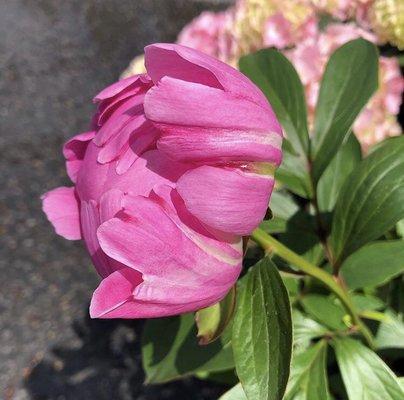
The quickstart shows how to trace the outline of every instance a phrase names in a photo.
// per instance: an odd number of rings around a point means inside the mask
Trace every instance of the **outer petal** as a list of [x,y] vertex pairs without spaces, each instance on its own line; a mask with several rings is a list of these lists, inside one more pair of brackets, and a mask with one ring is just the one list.
[[128,313],[129,306],[125,304],[125,309],[121,314],[114,313],[114,317],[136,318],[153,317],[178,314],[202,308],[212,304],[224,297],[227,292],[237,279],[241,269],[241,253],[237,253],[237,257],[230,257],[231,263],[223,261],[222,257],[216,253],[207,251],[198,242],[187,236],[169,216],[162,206],[153,200],[141,197],[132,197],[128,196],[125,201],[125,210],[112,219],[102,224],[98,230],[98,237],[102,248],[110,257],[142,273],[143,282],[134,288],[131,311]]
[[148,73],[155,84],[165,76],[171,77],[187,81],[196,82],[209,86],[223,89],[239,95],[243,97],[247,97],[259,104],[267,107],[268,103],[265,97],[259,89],[244,75],[235,69],[224,63],[197,50],[184,46],[173,44],[161,43],[152,45],[145,47],[145,63]]
[[[115,163],[101,164],[97,162],[98,155],[101,149],[92,143],[90,143],[83,164],[83,172],[79,174],[76,187],[81,200],[88,200],[92,199],[98,201],[102,194],[107,191],[113,189],[117,189],[123,192],[129,192],[135,195],[143,195],[147,196],[156,184],[166,184],[173,186],[178,179],[189,167],[188,165],[173,161],[164,154],[157,150],[147,151],[137,158],[127,171],[122,174],[117,173]],[[118,172],[120,167],[118,163]]]
[[105,88],[99,93],[94,97],[93,101],[97,103],[106,100],[110,99],[120,94],[128,89],[133,88],[134,84],[137,84],[140,80],[140,82],[144,83],[148,82],[148,77],[143,74],[135,75],[118,81]]
[[157,148],[172,158],[182,162],[194,162],[211,164],[236,163],[251,161],[268,162],[274,165],[280,165],[282,158],[281,144],[282,140],[281,136],[274,134],[263,134],[259,132],[249,132],[244,130],[220,128],[208,128],[173,126],[167,125],[163,127],[164,133],[157,141]]
[[130,268],[122,268],[122,269],[114,272],[103,280],[93,294],[90,307],[90,316],[93,318],[131,318],[132,314],[136,312],[136,305],[133,300],[133,293],[135,289],[142,281],[141,274],[138,272]]
[[115,109],[113,113],[102,126],[98,131],[96,136],[93,142],[99,146],[102,146],[115,136],[119,134],[125,126],[135,118],[137,118],[143,114],[143,103],[144,95],[137,95],[123,102]]
[[248,99],[221,90],[196,83],[183,81],[165,76],[158,84],[147,92],[145,100],[145,112],[148,119],[160,124],[172,124],[186,126],[192,126],[257,130],[263,133],[275,132],[281,136],[281,128],[275,116],[269,108],[264,108]]
[[184,161],[248,161],[266,161],[278,165],[281,160],[281,150],[282,134],[280,126],[270,108],[265,109],[253,102],[224,91],[195,83],[187,82],[165,77],[157,86],[149,90],[145,99],[145,112],[147,117],[154,122],[161,132],[161,137],[158,142],[158,148],[174,158]]
[[93,200],[81,202],[81,221],[83,236],[87,249],[98,272],[103,277],[104,277],[125,266],[110,258],[101,250],[96,233],[101,223],[114,217],[122,208],[124,193],[116,189],[112,189],[103,194],[98,204]]
[[205,224],[218,230],[239,235],[248,235],[257,227],[264,217],[268,206],[270,195],[273,189],[274,181],[272,176],[254,174],[240,170],[219,168],[208,166],[203,166],[186,172],[177,182],[177,191],[183,199],[188,210],[201,221]]
[[77,240],[81,239],[81,235],[79,211],[78,201],[75,194],[75,187],[60,187],[46,193],[41,197],[43,210],[54,227],[56,232],[63,237],[70,240]]
[[77,176],[82,164],[89,142],[93,139],[95,135],[95,131],[90,131],[74,136],[73,138],[66,142],[63,148],[63,154],[66,160],[66,166],[67,172],[71,180],[75,183],[77,179]]

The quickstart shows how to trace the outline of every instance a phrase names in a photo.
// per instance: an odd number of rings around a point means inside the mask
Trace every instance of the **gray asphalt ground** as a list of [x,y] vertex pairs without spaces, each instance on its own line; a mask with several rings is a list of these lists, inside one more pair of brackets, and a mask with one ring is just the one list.
[[116,79],[132,58],[141,52],[144,45],[158,41],[173,41],[182,26],[205,8],[222,7],[231,1],[150,0],[0,0],[0,315],[0,398],[7,400],[46,399],[56,400],[129,399],[216,399],[222,389],[193,380],[157,387],[144,387],[139,357],[138,334],[141,325],[137,322],[105,321],[89,321],[87,314],[88,302],[98,280],[80,243],[67,241],[56,236],[41,211],[39,197],[45,191],[60,185],[68,184],[60,149],[67,138],[86,129],[93,107],[90,100],[95,93]]

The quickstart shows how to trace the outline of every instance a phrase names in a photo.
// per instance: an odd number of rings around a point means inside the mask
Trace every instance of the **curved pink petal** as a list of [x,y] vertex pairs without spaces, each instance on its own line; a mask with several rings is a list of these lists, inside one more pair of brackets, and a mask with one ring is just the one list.
[[123,268],[114,272],[102,280],[100,284],[93,294],[90,306],[90,314],[91,318],[132,318],[133,313],[135,313],[140,306],[133,303],[133,294],[134,290],[142,281],[141,274],[135,270],[128,268]]
[[81,201],[81,220],[83,236],[86,246],[88,252],[98,273],[103,277],[107,276],[113,271],[109,263],[108,258],[105,253],[101,249],[96,234],[97,229],[101,222],[97,204],[93,199],[89,201]]
[[147,92],[144,104],[146,117],[154,122],[163,130],[165,124],[184,126],[190,126],[234,129],[263,132],[268,134],[272,132],[281,136],[281,128],[274,114],[269,107],[265,108],[253,102],[247,98],[243,98],[228,92],[196,83],[183,81],[165,76],[159,83]]
[[126,149],[117,162],[116,171],[119,175],[127,172],[132,166],[137,159],[146,151],[154,147],[159,134],[158,130],[153,126],[151,125],[146,127],[137,135],[132,135],[129,141]]
[[135,84],[139,82],[145,83],[149,83],[149,78],[144,73],[139,75],[135,75],[118,81],[105,88],[95,96],[93,100],[95,103],[100,102],[104,100],[110,99],[126,90],[126,89],[130,88]]
[[201,84],[217,88],[223,88],[213,72],[203,66],[194,63],[181,56],[175,49],[176,45],[166,44],[156,44],[145,47],[145,65],[149,75],[155,84],[164,77],[167,76],[191,82],[198,82]]
[[76,182],[78,173],[81,167],[85,154],[87,148],[89,143],[94,137],[96,132],[94,131],[90,131],[75,136],[64,144],[63,149],[63,154],[66,160],[66,166],[67,172],[72,182]]
[[163,153],[157,150],[152,150],[144,152],[141,156],[136,156],[132,166],[125,173],[119,174],[115,163],[101,164],[97,162],[98,155],[101,149],[91,142],[88,147],[85,158],[83,161],[83,169],[78,176],[76,188],[81,200],[88,200],[92,199],[98,201],[102,194],[107,191],[113,189],[117,189],[123,192],[129,192],[135,195],[143,195],[147,196],[156,184],[166,184],[173,186],[178,179],[189,167],[188,165],[174,161]]
[[202,222],[215,229],[238,235],[249,235],[257,227],[264,217],[268,206],[268,201],[274,185],[273,176],[260,175],[242,171],[237,169],[227,169],[208,166],[202,166],[185,173],[177,183],[177,191],[183,199],[188,210]]
[[257,131],[256,132],[237,129],[193,127],[186,127],[174,125],[167,125],[162,128],[164,133],[157,141],[157,148],[172,158],[184,162],[193,162],[215,164],[234,163],[251,161],[268,162],[274,165],[280,165],[282,158],[282,152],[281,147],[282,137],[277,134],[264,134]]
[[81,219],[83,238],[85,242],[87,249],[98,272],[102,277],[106,277],[113,272],[125,266],[107,256],[101,249],[97,236],[97,230],[101,223],[114,217],[122,208],[124,194],[120,191],[116,189],[113,189],[104,193],[101,198],[99,204],[94,200],[86,201],[81,201]]
[[102,146],[115,136],[119,134],[126,125],[135,119],[143,116],[143,106],[144,94],[139,94],[122,103],[115,109],[113,113],[97,132],[93,142],[98,146]]
[[101,246],[105,253],[116,260],[140,272],[144,281],[136,287],[133,292],[134,300],[143,306],[132,308],[129,317],[134,318],[164,316],[192,311],[212,304],[224,297],[227,292],[235,282],[241,270],[241,253],[236,257],[230,257],[225,253],[209,251],[197,241],[187,235],[169,216],[160,204],[148,198],[127,196],[125,200],[124,212],[118,213],[117,217],[103,223],[98,230],[98,238]]
[[128,100],[132,97],[141,95],[145,93],[152,85],[151,79],[145,76],[144,79],[139,79],[137,80],[124,90],[113,97],[105,100],[101,101],[98,107],[96,121],[98,126],[102,126],[113,114],[124,102]]
[[51,222],[55,229],[56,233],[69,240],[77,240],[81,239],[81,235],[79,209],[78,201],[76,196],[74,187],[60,187],[46,193],[41,197],[42,201],[42,208],[50,222]]
[[110,162],[119,157],[120,155],[128,146],[129,139],[134,132],[141,131],[144,126],[146,122],[144,115],[139,115],[129,120],[127,124],[122,127],[117,135],[107,142],[102,148],[98,156],[97,161],[103,164]]
[[145,64],[149,75],[155,84],[165,76],[180,79],[185,81],[196,82],[209,86],[226,90],[243,97],[247,97],[262,106],[267,107],[268,103],[265,97],[262,93],[246,76],[227,64],[220,61],[197,50],[181,45],[165,43],[159,43],[145,47]]

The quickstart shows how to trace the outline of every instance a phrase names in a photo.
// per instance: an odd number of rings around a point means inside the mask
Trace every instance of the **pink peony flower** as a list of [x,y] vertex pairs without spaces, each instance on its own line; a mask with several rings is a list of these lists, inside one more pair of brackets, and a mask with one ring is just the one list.
[[204,308],[222,299],[237,280],[242,264],[242,236],[250,233],[264,217],[274,182],[272,171],[280,164],[282,135],[280,126],[266,98],[244,75],[217,60],[192,49],[177,45],[159,44],[146,47],[145,60],[147,74],[132,76],[109,86],[94,98],[98,106],[91,131],[73,137],[64,147],[67,171],[75,186],[54,189],[43,196],[43,208],[58,234],[73,241],[83,238],[96,269],[103,279],[93,295],[89,312],[92,317],[113,318],[140,318],[172,315]]

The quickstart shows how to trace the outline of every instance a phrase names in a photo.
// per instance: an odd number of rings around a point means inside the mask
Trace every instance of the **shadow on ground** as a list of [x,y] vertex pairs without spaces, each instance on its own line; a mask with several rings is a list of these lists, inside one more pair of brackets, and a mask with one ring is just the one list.
[[140,343],[140,337],[143,321],[99,320],[93,320],[86,318],[73,324],[79,343],[73,347],[56,346],[49,352],[45,358],[35,365],[25,380],[25,385],[31,398],[35,400],[87,400],[91,399],[104,400],[170,400],[187,399],[200,400],[217,399],[226,388],[194,379],[189,379],[158,386],[144,385],[144,376],[141,366]]

